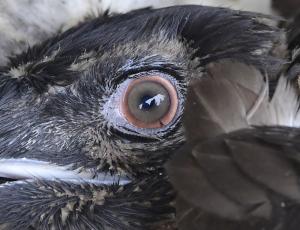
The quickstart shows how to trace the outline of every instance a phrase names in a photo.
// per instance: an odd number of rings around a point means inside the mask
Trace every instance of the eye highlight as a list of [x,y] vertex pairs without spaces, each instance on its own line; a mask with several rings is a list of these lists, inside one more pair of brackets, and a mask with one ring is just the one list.
[[151,76],[147,76],[137,79],[132,80],[124,91],[121,103],[121,112],[126,120],[133,125],[139,128],[161,128],[165,126],[170,123],[173,119],[175,117],[178,105],[178,97],[176,89],[170,81],[158,75]]

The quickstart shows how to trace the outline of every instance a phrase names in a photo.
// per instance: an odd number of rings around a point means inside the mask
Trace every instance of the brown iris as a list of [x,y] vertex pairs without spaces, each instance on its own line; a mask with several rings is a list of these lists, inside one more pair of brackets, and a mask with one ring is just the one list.
[[133,80],[132,80],[125,91],[122,98],[121,107],[121,111],[126,120],[136,127],[143,128],[160,128],[170,123],[173,119],[175,117],[178,105],[178,98],[176,89],[170,81],[160,76],[148,76]]

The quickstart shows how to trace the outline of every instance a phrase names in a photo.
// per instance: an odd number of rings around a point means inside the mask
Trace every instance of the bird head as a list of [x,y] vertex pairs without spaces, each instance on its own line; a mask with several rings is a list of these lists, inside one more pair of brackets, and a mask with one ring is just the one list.
[[[157,167],[161,166],[167,155],[183,143],[184,139],[180,122],[187,83],[194,77],[200,77],[208,63],[226,58],[238,59],[261,68],[270,67],[270,53],[277,39],[279,31],[260,21],[259,16],[217,8],[185,6],[156,10],[142,10],[112,17],[102,17],[84,23],[33,48],[11,60],[11,64],[1,69],[1,147],[1,159],[12,159],[26,158],[70,167],[74,169],[91,169],[95,172],[108,172],[132,175],[150,171]],[[233,31],[228,33],[229,28]]]
[[[142,190],[158,191],[159,186],[143,187],[139,181],[149,177],[163,175],[163,164],[174,151],[185,142],[184,133],[181,121],[187,86],[192,79],[202,77],[210,63],[225,59],[237,60],[255,66],[258,70],[265,71],[271,76],[275,76],[282,65],[281,59],[274,54],[277,46],[283,43],[281,33],[273,20],[262,15],[219,8],[196,6],[181,6],[155,10],[147,9],[132,12],[123,15],[105,16],[87,21],[32,48],[20,55],[11,59],[9,64],[0,69],[0,175],[4,181],[20,179],[41,180],[55,179],[50,183],[32,182],[23,186],[30,189],[32,196],[26,200],[29,209],[31,203],[43,187],[58,196],[55,191],[69,187],[70,181],[62,183],[66,179],[76,181],[76,186],[66,190],[75,196],[82,197],[75,187],[81,184],[88,191],[98,191],[85,180],[92,180],[92,184],[103,184],[110,186],[115,183],[129,186],[131,193]],[[12,207],[7,197],[13,195],[21,197],[23,188],[18,181],[1,186],[0,195],[6,207]],[[111,189],[101,187],[100,191],[111,191],[100,194],[102,200],[88,199],[88,201],[102,207],[107,194],[115,194]],[[1,221],[13,222],[18,216],[7,217],[7,211]],[[62,206],[68,208],[68,215],[74,211],[67,200]],[[141,206],[147,206],[146,201],[139,201]],[[148,197],[142,192],[142,197],[147,201]],[[67,212],[60,210],[60,217]],[[161,196],[153,192],[156,196],[153,199]],[[127,221],[128,226],[133,224]]]

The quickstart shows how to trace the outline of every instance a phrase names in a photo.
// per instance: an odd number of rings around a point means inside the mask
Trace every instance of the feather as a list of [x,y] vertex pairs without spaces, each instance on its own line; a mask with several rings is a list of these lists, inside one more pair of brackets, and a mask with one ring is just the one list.
[[[209,223],[213,220],[224,229],[248,229],[287,230],[294,229],[291,220],[296,215],[290,215],[300,208],[300,188],[299,181],[300,177],[298,168],[300,160],[299,123],[299,101],[296,88],[284,76],[280,77],[279,82],[272,97],[269,96],[268,77],[253,67],[228,61],[210,64],[207,73],[202,79],[196,80],[190,85],[184,117],[184,122],[186,130],[187,144],[179,151],[175,155],[166,166],[171,181],[178,193],[176,208],[178,213],[178,224],[181,229],[191,229],[191,223],[197,223],[203,225],[203,230],[220,229]],[[289,203],[288,208],[282,207]]]
[[273,147],[269,147],[262,144],[249,143],[244,140],[240,141],[234,140],[225,140],[234,160],[237,164],[240,169],[250,177],[258,182],[263,184],[274,191],[297,201],[298,203],[300,200],[300,190],[298,182],[299,177],[291,164],[284,158],[280,155],[282,151]]
[[250,215],[269,218],[271,214],[271,206],[265,191],[256,184],[246,178],[236,166],[236,163],[231,156],[227,154],[227,147],[222,138],[219,139],[210,141],[203,142],[202,144],[195,146],[192,153],[194,157],[194,159],[204,172],[206,176],[215,189],[222,192],[225,196],[239,204],[246,210],[243,216]]
[[[266,83],[263,76],[259,71],[252,67],[248,67],[243,64],[223,62],[224,63],[216,63],[209,66],[207,75],[190,86],[190,92],[187,99],[186,111],[193,111],[193,113],[188,113],[185,117],[184,121],[187,129],[188,140],[200,140],[212,137],[224,133],[228,133],[238,129],[247,127],[251,121],[252,113],[254,113],[268,97],[265,89]],[[249,120],[249,115],[251,115]]]
[[104,184],[108,185],[113,184],[117,182],[122,185],[130,183],[129,179],[125,177],[115,176],[105,173],[99,173],[95,175],[92,171],[84,170],[72,170],[72,166],[60,166],[47,162],[23,158],[21,159],[0,159],[0,177],[10,179],[32,179],[36,178],[43,179],[55,179],[59,178],[61,180],[87,180],[92,181],[97,184]]
[[208,138],[224,133],[228,133],[242,128],[246,128],[252,125],[271,125],[294,126],[299,126],[300,119],[298,109],[299,102],[296,89],[289,83],[285,77],[281,77],[277,88],[271,101],[269,101],[268,84],[268,78],[261,73],[256,69],[240,63],[235,63],[225,61],[209,65],[207,76],[191,84],[187,102],[186,111],[194,111],[185,116],[185,123],[189,140],[200,140]]
[[[170,174],[171,178],[174,178],[173,183],[178,185],[177,189],[182,192],[181,195],[186,198],[187,201],[197,207],[209,212],[215,212],[219,215],[226,217],[230,217],[236,219],[240,219],[246,210],[244,210],[238,203],[231,200],[226,197],[221,193],[214,189],[203,173],[203,171],[194,162],[193,158],[185,157],[186,149],[181,149],[183,154],[179,154],[174,158],[177,164],[172,166],[177,170],[173,170]],[[186,178],[190,178],[187,180],[182,180],[182,174]],[[227,210],[225,212],[218,207],[223,207]]]
[[79,183],[73,183],[69,181],[53,180],[42,180],[34,179],[4,184],[0,190],[0,229],[65,229],[69,230],[90,229],[152,229],[172,218],[174,210],[170,205],[173,195],[170,184],[161,177],[153,177],[144,180],[140,180],[124,186],[116,184],[110,186],[104,185],[94,184],[84,180]]

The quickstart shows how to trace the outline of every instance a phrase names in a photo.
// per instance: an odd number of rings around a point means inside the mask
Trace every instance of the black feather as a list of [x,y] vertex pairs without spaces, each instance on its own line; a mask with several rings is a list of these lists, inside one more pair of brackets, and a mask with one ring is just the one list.
[[49,181],[41,180],[36,180],[20,181],[16,183],[1,185],[0,192],[0,207],[1,211],[0,220],[0,228],[4,226],[9,229],[28,229],[33,226],[36,229],[119,229],[154,229],[158,226],[172,219],[174,211],[170,204],[173,199],[173,193],[170,186],[164,178],[154,177],[128,185],[122,186],[116,184],[111,186],[99,185],[92,184],[87,181],[70,182],[58,180]]

